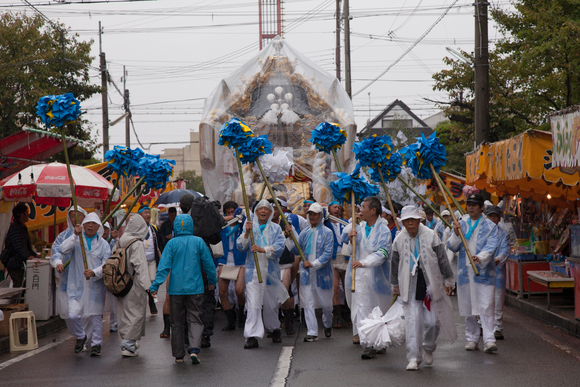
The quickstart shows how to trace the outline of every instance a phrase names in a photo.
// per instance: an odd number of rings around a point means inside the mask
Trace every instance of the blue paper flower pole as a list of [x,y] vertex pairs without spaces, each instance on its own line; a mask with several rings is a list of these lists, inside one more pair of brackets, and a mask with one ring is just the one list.
[[337,155],[336,150],[341,148],[346,141],[347,137],[347,132],[341,128],[338,124],[327,122],[323,122],[316,127],[312,132],[310,142],[313,143],[318,150],[333,155],[338,172],[343,172]]
[[[400,231],[400,226],[398,222],[392,201],[381,169],[388,163],[391,158],[396,159],[392,152],[392,143],[391,138],[387,135],[381,136],[379,137],[375,134],[353,145],[353,151],[358,162],[363,166],[369,167],[376,171],[380,182],[386,195],[388,203],[397,231]],[[376,176],[372,176],[375,181],[377,181]],[[397,170],[400,172],[400,165]],[[396,152],[395,155],[399,156]]]
[[121,175],[128,177],[137,175],[137,173],[139,166],[139,160],[146,155],[141,149],[137,148],[133,150],[129,148],[121,146],[114,146],[114,149],[106,152],[104,158],[105,162],[107,162],[109,167],[117,174],[117,178],[114,182],[113,190],[107,202],[104,213],[105,217],[109,212],[111,202],[120,182]]
[[[406,147],[404,151],[406,164],[410,166],[414,174],[418,177],[424,179],[429,179],[434,177],[442,193],[446,206],[451,214],[453,221],[458,221],[450,204],[448,196],[454,199],[442,180],[438,172],[445,164],[447,160],[445,147],[439,141],[434,132],[428,139],[422,133],[417,142]],[[465,238],[461,229],[459,229],[459,234],[472,268],[476,276],[479,276],[479,271],[474,261]],[[461,212],[464,209],[454,200],[455,205]]]
[[[37,107],[37,115],[49,129],[52,126],[59,128],[63,127],[67,124],[75,122],[80,114],[80,102],[74,98],[73,93],[67,93],[63,95],[52,95],[41,97],[38,102]],[[70,186],[72,203],[75,211],[77,225],[79,223],[78,210],[74,184],[68,154],[65,131],[64,128],[61,133],[64,153],[66,163]],[[83,261],[85,272],[88,268],[86,254],[84,246],[84,238],[79,238],[80,242]],[[63,266],[66,268],[70,262],[70,258]],[[90,277],[86,277],[86,280],[90,280]]]
[[[234,118],[223,124],[219,133],[219,145],[226,146],[235,150],[235,156],[238,166],[238,171],[246,215],[246,219],[251,219],[250,214],[250,208],[243,176],[242,160],[241,150],[247,149],[246,159],[244,161],[250,162],[251,158],[257,159],[258,155],[256,150],[252,151],[249,147],[253,137],[255,137],[253,131],[243,122],[236,118]],[[263,282],[257,254],[253,252],[255,266],[259,283]],[[251,245],[255,245],[254,231],[250,228],[250,237]],[[266,151],[267,144],[262,141],[263,150]],[[270,153],[271,151],[271,142],[270,144]]]
[[[356,202],[360,203],[362,199],[369,196],[373,196],[378,194],[378,188],[368,183],[360,175],[360,164],[357,165],[351,174],[343,173],[339,172],[334,174],[339,177],[339,179],[330,183],[330,188],[336,200],[340,201],[342,203],[347,202],[350,198],[352,218],[354,219],[356,208]],[[352,259],[354,263],[356,260],[356,237],[351,239],[352,251]],[[352,268],[352,281],[351,292],[355,293],[355,282],[356,268]]]

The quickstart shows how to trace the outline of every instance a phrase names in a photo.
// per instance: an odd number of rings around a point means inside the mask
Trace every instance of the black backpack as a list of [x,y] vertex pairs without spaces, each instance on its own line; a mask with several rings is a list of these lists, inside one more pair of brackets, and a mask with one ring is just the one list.
[[126,296],[133,286],[133,281],[134,275],[129,274],[128,267],[128,261],[126,257],[127,249],[134,243],[140,241],[137,239],[133,239],[125,247],[116,248],[114,252],[103,266],[102,273],[105,286],[108,291],[117,297],[122,297]]
[[[225,223],[223,216],[220,212],[220,204],[216,201],[211,201],[206,197],[195,197],[190,212],[194,226],[194,235],[202,238],[212,244],[220,243],[221,239],[220,232]],[[212,240],[217,236],[217,241]]]

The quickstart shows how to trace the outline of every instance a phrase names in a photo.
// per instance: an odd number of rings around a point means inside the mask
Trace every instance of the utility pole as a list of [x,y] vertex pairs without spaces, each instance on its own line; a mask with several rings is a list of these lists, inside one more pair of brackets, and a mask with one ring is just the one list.
[[126,147],[130,149],[130,122],[131,116],[129,108],[130,104],[129,91],[126,87],[126,79],[127,73],[124,65],[123,68],[123,78],[124,100],[124,109],[126,114],[125,121],[125,127]]
[[336,78],[341,82],[341,55],[340,44],[341,46],[340,37],[340,26],[341,24],[340,19],[341,13],[340,6],[341,0],[336,0],[336,46],[335,51],[336,73]]
[[344,11],[343,9],[345,44],[345,89],[349,97],[352,99],[351,76],[351,71],[350,48],[350,35],[349,4],[349,0],[344,0]]
[[109,150],[109,129],[108,106],[108,90],[107,92],[108,77],[106,65],[106,59],[105,54],[102,50],[102,32],[101,23],[99,20],[99,38],[100,60],[100,68],[101,76],[102,92],[101,90],[102,98],[102,109],[103,131],[103,154]]
[[489,65],[488,42],[488,19],[487,8],[489,3],[485,0],[476,0],[475,5],[475,61],[474,65],[475,73],[475,145],[477,146],[483,142],[490,140],[489,96]]

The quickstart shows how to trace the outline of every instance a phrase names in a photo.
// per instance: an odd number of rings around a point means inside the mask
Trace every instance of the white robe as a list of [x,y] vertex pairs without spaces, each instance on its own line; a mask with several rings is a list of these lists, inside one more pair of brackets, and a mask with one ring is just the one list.
[[139,241],[133,243],[127,250],[127,256],[129,272],[134,274],[133,285],[128,294],[124,297],[116,297],[116,311],[117,315],[118,331],[121,338],[127,340],[140,340],[145,334],[146,310],[147,310],[148,298],[146,291],[150,288],[151,284],[145,252],[144,244],[141,242],[145,239],[148,230],[147,225],[140,215],[131,217],[123,235],[119,241],[119,247],[126,246],[132,239],[139,239]]

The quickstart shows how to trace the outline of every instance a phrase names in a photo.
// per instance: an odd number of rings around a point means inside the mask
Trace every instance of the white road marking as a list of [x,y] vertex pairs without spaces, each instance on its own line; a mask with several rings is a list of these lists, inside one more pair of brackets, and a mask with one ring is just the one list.
[[57,338],[56,341],[52,342],[37,349],[25,353],[0,364],[0,370],[1,370],[11,365],[31,357],[53,347],[62,343],[63,342],[68,340],[73,337],[69,335],[64,335]]
[[292,359],[294,347],[284,346],[282,349],[277,365],[275,374],[270,383],[270,387],[285,387],[290,370]]

